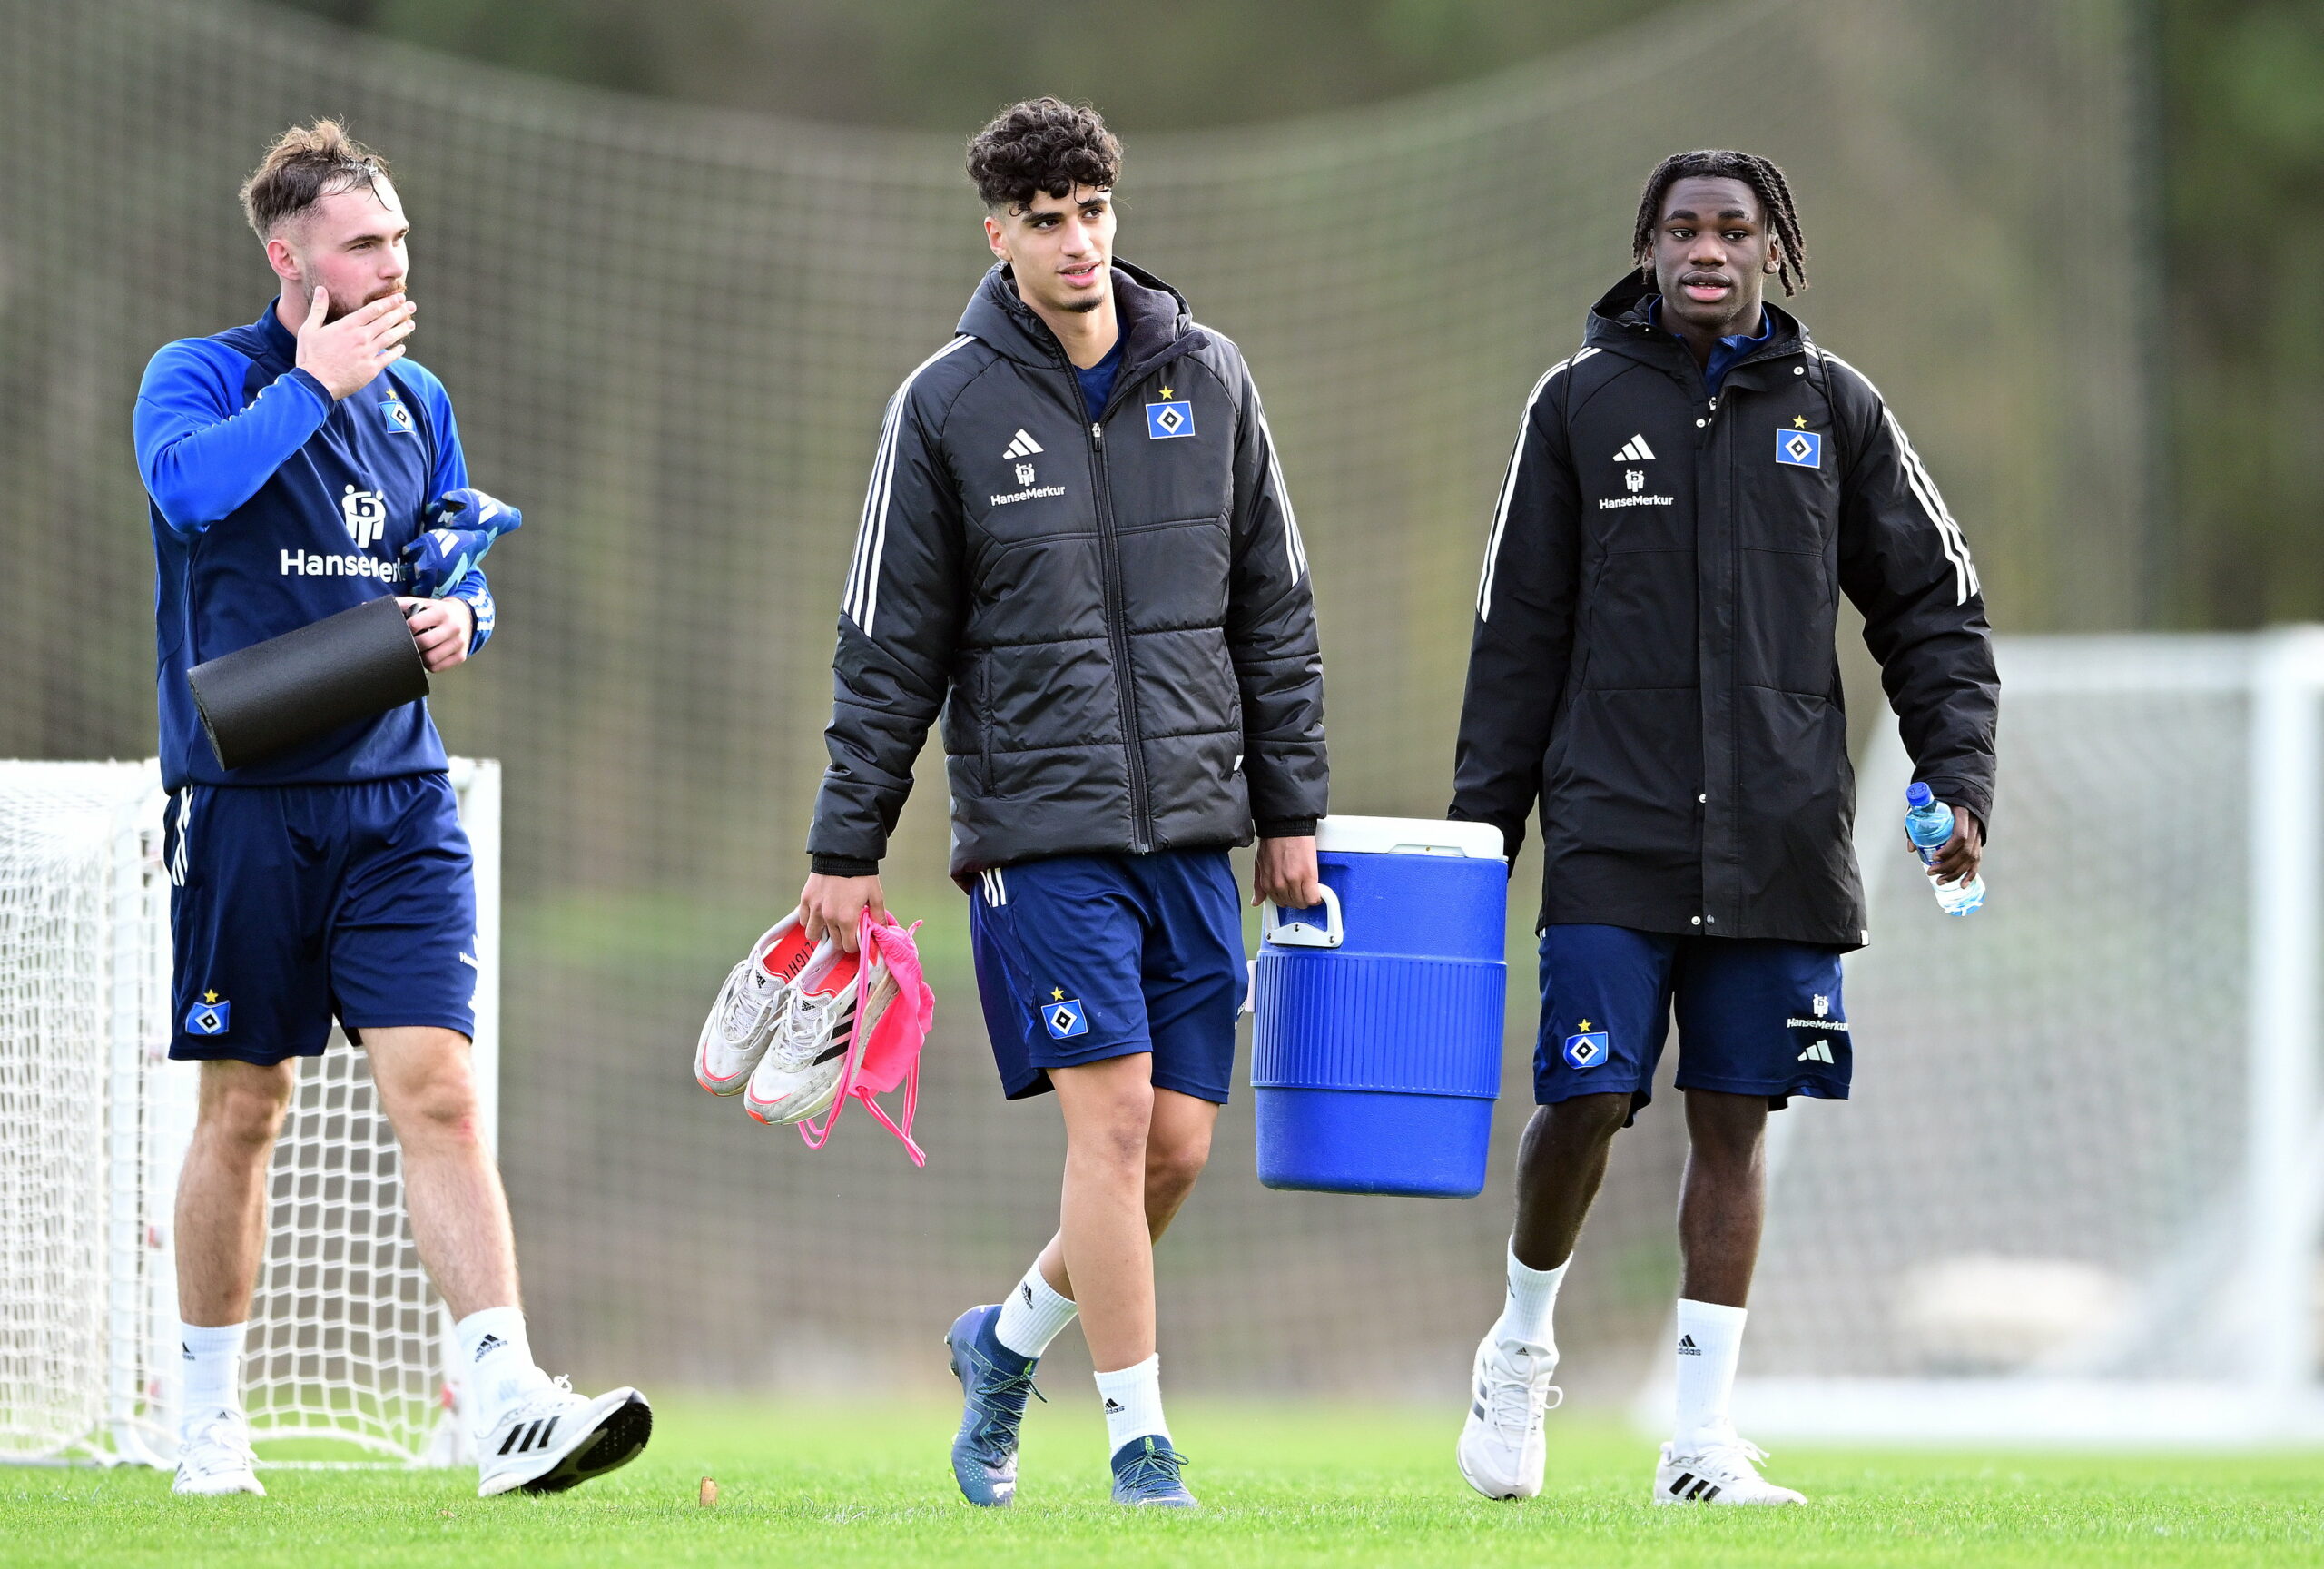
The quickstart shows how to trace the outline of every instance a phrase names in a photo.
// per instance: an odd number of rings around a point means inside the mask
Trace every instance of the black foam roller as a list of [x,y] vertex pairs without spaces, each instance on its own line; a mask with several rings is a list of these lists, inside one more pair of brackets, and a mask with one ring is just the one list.
[[268,760],[339,727],[428,696],[430,687],[426,668],[400,607],[393,597],[382,597],[290,632],[196,666],[188,672],[188,682],[220,766],[231,770]]

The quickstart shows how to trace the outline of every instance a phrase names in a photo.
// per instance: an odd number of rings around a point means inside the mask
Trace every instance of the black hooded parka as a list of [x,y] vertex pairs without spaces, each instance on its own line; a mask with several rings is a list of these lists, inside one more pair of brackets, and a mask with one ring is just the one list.
[[956,879],[1040,856],[1220,847],[1308,832],[1327,807],[1321,663],[1305,553],[1254,384],[1234,343],[1191,321],[1183,299],[1157,279],[1118,260],[1110,274],[1125,357],[1105,410],[1093,425],[1072,367],[1054,334],[1021,300],[1005,264],[988,271],[949,343],[911,372],[888,404],[840,619],[829,757],[807,844],[819,873],[856,875],[876,870],[911,786],[912,764],[940,709],[953,823],[950,869]]
[[1867,379],[1814,343],[1801,322],[1771,304],[1768,340],[1735,364],[1714,398],[1685,343],[1651,320],[1649,287],[1635,274],[1592,308],[1580,352],[1547,371],[1530,396],[1490,532],[1458,743],[1453,817],[1500,824],[1513,856],[1538,801],[1545,851],[1543,923],[1599,923],[1663,933],[1860,946],[1869,935],[1853,845],[1854,787],[1835,634],[1840,594],[1855,603],[1918,778],[1945,801],[1990,822],[1998,686],[1984,603],[1965,538],[1896,419]]

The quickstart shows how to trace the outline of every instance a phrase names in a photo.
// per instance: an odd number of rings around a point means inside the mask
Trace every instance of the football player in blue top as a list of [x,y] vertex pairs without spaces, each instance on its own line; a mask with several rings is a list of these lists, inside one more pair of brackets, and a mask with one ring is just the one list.
[[[174,962],[172,1058],[202,1062],[198,1120],[177,1192],[176,1253],[184,1373],[177,1493],[261,1493],[237,1387],[241,1345],[264,1242],[270,1155],[294,1086],[294,1059],[323,1051],[334,1017],[368,1052],[379,1097],[400,1143],[412,1233],[436,1286],[457,1317],[467,1416],[481,1458],[480,1494],[560,1490],[627,1462],[647,1441],[651,1408],[633,1388],[586,1399],[537,1368],[527,1342],[507,1207],[494,1160],[481,1139],[469,1055],[477,967],[471,850],[458,818],[441,742],[421,701],[350,724],[272,759],[227,772],[209,749],[186,683],[190,667],[398,590],[411,579],[405,556],[439,499],[469,485],[451,406],[441,382],[405,355],[417,311],[408,293],[407,220],[384,161],[326,120],[284,133],[241,190],[243,205],[280,287],[252,324],[164,346],[151,361],[139,391],[133,430],[157,552],[157,671]],[[492,632],[494,600],[473,567],[434,598],[399,597],[424,664],[439,672],[461,664]]]

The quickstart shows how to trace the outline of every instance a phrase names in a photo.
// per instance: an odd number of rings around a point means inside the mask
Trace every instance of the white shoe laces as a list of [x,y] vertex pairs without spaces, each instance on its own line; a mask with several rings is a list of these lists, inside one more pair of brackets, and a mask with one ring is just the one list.
[[547,1385],[531,1391],[507,1409],[493,1431],[510,1426],[519,1426],[531,1420],[565,1410],[576,1397],[569,1376],[561,1374],[552,1377]]
[[182,1439],[179,1458],[180,1465],[202,1475],[252,1469],[255,1460],[249,1436],[247,1421],[240,1413],[221,1409]]
[[828,1021],[835,998],[811,1002],[803,995],[795,993],[775,1027],[775,1040],[770,1053],[781,1071],[795,1073],[807,1068],[824,1048],[828,1038]]
[[736,983],[730,986],[727,1005],[721,1022],[722,1032],[730,1045],[743,1044],[756,1031],[769,1006],[780,998],[779,982],[758,963],[746,963],[743,973],[735,978]]
[[1497,1345],[1488,1361],[1509,1377],[1487,1378],[1486,1418],[1501,1437],[1521,1441],[1540,1426],[1546,1412],[1561,1403],[1562,1391],[1547,1384],[1537,1385],[1531,1368],[1541,1358],[1528,1347],[1510,1354]]
[[1689,1461],[1697,1471],[1710,1473],[1718,1479],[1748,1479],[1757,1482],[1764,1482],[1757,1468],[1769,1458],[1768,1454],[1755,1444],[1738,1437],[1706,1444],[1691,1455],[1672,1457]]

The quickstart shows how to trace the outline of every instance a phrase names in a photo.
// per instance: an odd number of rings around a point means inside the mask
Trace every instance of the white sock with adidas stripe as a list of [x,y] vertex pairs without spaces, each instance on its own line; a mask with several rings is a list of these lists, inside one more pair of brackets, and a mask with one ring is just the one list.
[[1673,1448],[1679,1454],[1696,1453],[1703,1443],[1731,1440],[1734,1431],[1728,1407],[1739,1357],[1740,1340],[1748,1314],[1745,1308],[1681,1298],[1678,1303],[1676,1318],[1677,1413]]
[[214,1327],[198,1327],[181,1321],[179,1330],[182,1365],[180,1401],[181,1436],[190,1436],[194,1429],[207,1423],[217,1410],[241,1410],[239,1376],[248,1323]]
[[1021,1356],[1037,1358],[1044,1354],[1051,1341],[1078,1316],[1078,1305],[1048,1285],[1038,1258],[1003,1304],[993,1331],[1002,1347]]
[[1558,1358],[1552,1322],[1558,1294],[1571,1261],[1571,1258],[1551,1269],[1534,1269],[1525,1265],[1515,1256],[1512,1238],[1506,1259],[1508,1289],[1502,1314],[1492,1331],[1496,1340],[1534,1346],[1546,1355],[1546,1360],[1553,1366]]
[[509,1306],[482,1309],[458,1321],[454,1328],[460,1353],[460,1373],[469,1433],[480,1441],[492,1431],[508,1407],[549,1383],[530,1352],[525,1317],[519,1308]]
[[1109,1456],[1140,1436],[1152,1436],[1169,1441],[1170,1434],[1165,1419],[1158,1386],[1158,1354],[1123,1370],[1096,1372],[1095,1377],[1108,1425]]

